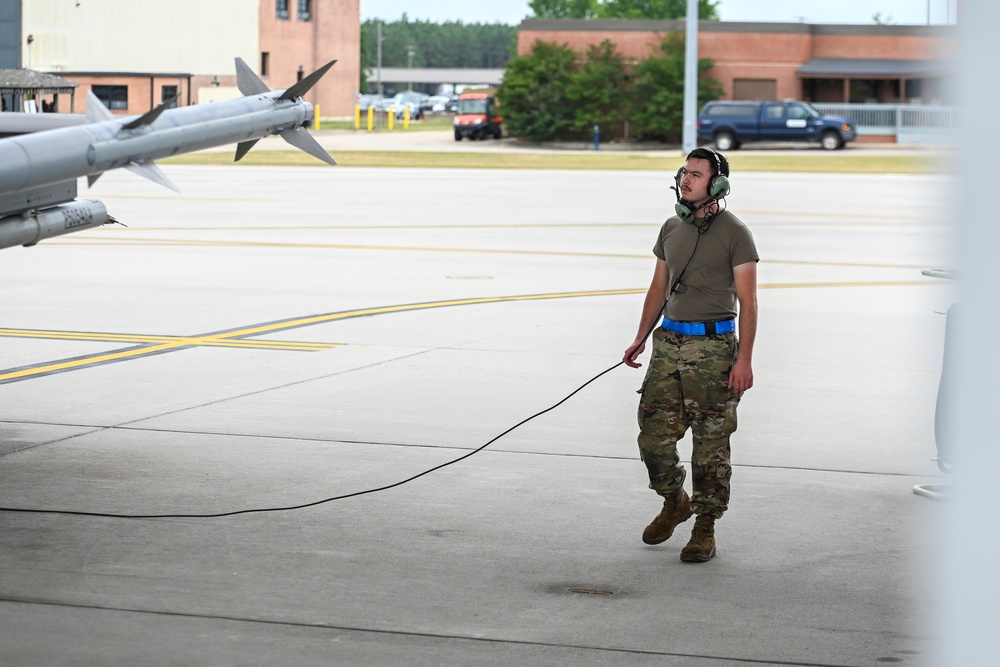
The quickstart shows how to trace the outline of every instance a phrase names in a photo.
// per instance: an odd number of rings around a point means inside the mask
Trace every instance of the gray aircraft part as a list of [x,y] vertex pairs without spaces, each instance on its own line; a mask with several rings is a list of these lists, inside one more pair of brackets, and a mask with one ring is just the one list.
[[[156,159],[228,144],[238,143],[235,159],[241,159],[261,137],[277,134],[292,145],[332,165],[335,161],[304,128],[314,117],[313,105],[300,99],[337,61],[330,62],[284,91],[271,91],[241,59],[236,58],[237,86],[245,96],[239,99],[173,109],[171,99],[142,116],[117,118],[89,91],[86,124],[0,139],[0,217],[0,227],[20,219],[10,214],[30,212],[74,199],[76,179],[86,177],[91,186],[106,170],[124,168],[172,189],[178,189],[155,163]],[[0,231],[0,238],[21,236]]]
[[75,232],[104,225],[112,221],[103,202],[95,199],[85,199],[37,211],[0,218],[0,248],[19,246],[32,246],[44,239]]

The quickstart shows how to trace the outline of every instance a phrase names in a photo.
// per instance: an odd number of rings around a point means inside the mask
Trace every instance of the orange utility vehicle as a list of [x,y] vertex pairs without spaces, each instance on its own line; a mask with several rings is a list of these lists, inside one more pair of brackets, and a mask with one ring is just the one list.
[[477,139],[484,139],[490,136],[496,139],[501,138],[503,117],[497,114],[497,104],[493,95],[481,92],[479,93],[464,93],[459,96],[457,113],[454,120],[454,139],[459,142],[462,138]]

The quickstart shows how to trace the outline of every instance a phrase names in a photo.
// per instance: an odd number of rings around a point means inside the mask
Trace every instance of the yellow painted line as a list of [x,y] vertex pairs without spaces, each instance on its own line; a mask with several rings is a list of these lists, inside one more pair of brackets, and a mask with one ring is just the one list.
[[[259,225],[237,226],[150,226],[128,228],[138,233],[149,231],[289,231],[312,230],[370,230],[482,229],[603,228],[646,227],[660,227],[664,220],[654,220],[647,222],[615,222],[569,223],[477,224],[387,225],[377,224],[355,225]],[[802,218],[830,218],[850,220],[841,224],[856,226],[863,226],[856,220],[880,220],[900,222],[924,222],[923,218],[916,216],[883,215],[785,211],[763,211],[739,210],[736,215],[786,216]],[[797,224],[784,222],[777,225]],[[754,226],[768,223],[756,222]]]
[[[422,252],[503,254],[524,255],[593,257],[634,259],[636,258],[650,258],[651,254],[622,254],[579,252],[563,252],[531,250],[478,249],[472,248],[418,247],[353,244],[301,243],[279,242],[189,240],[179,239],[134,239],[113,238],[105,240],[126,242],[130,245],[146,245],[188,247],[241,247],[358,250]],[[70,241],[60,241],[60,243],[80,243],[82,239]],[[98,244],[106,241],[94,239]]]
[[[417,252],[474,253],[499,254],[516,254],[546,256],[594,257],[621,259],[652,259],[652,254],[585,253],[581,252],[501,249],[424,247],[350,244],[300,243],[253,241],[220,241],[185,239],[115,239],[110,240],[138,246],[144,245],[196,247],[266,247],[316,249],[361,250]],[[800,260],[778,260],[765,258],[760,262],[778,264],[861,268],[924,269],[926,265],[906,265],[871,263],[814,261]],[[83,238],[64,241],[64,243],[82,242]]]
[[189,201],[210,201],[233,202],[271,202],[276,200],[272,198],[228,197],[197,197],[177,195],[173,196],[161,195],[163,196],[151,195],[147,196],[139,195],[100,195],[99,199],[119,199],[142,200],[166,200]]
[[769,264],[798,265],[811,266],[824,266],[839,267],[862,268],[879,268],[894,269],[917,270],[928,268],[927,265],[904,265],[872,263],[836,262],[819,261],[795,260],[762,259],[760,263]]
[[757,288],[764,289],[821,288],[877,287],[912,286],[938,286],[947,284],[943,281],[921,280],[915,280],[913,281],[903,281],[839,282],[790,283],[778,283],[760,284]]
[[179,346],[175,344],[163,344],[156,346],[151,346],[123,351],[113,352],[98,356],[60,362],[37,367],[7,372],[0,374],[0,382],[80,368],[87,367],[114,361],[118,361],[139,356],[146,356],[170,350]]
[[201,337],[163,336],[60,331],[15,329],[0,329],[0,337],[18,337],[23,338],[67,340],[90,342],[139,343],[174,343],[180,345],[201,345],[255,349],[269,349],[299,351],[317,351],[342,347],[344,344],[260,340],[207,340]]
[[[379,307],[312,316],[254,326],[223,333],[184,339],[130,350],[118,351],[86,358],[63,361],[35,367],[0,373],[0,382],[4,382],[71,370],[171,351],[183,347],[224,341],[228,337],[253,335],[359,317],[447,307],[506,302],[546,300],[566,298],[642,294],[646,292],[645,288],[635,289],[607,290],[511,296],[474,298]],[[761,289],[875,287],[934,285],[944,285],[943,281],[921,281],[792,283],[774,283],[757,285]]]

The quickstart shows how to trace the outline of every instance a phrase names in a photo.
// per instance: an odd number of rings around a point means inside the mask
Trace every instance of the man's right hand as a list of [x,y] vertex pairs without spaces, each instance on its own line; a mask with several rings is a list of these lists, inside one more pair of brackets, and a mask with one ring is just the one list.
[[626,350],[623,357],[623,362],[628,366],[634,368],[638,368],[642,366],[642,364],[635,361],[638,356],[642,354],[645,348],[645,341],[639,341],[641,342],[634,343],[629,347]]

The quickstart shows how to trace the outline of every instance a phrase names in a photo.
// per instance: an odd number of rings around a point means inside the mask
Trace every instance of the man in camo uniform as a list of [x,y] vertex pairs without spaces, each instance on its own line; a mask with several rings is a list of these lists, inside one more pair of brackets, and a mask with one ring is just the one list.
[[[665,542],[679,525],[696,513],[697,517],[690,541],[679,554],[684,562],[708,562],[716,553],[714,523],[728,508],[730,489],[730,437],[737,427],[736,409],[741,396],[753,383],[751,360],[757,324],[756,277],[757,252],[750,231],[736,216],[722,209],[719,202],[729,193],[729,162],[718,152],[700,147],[691,152],[676,178],[679,199],[677,213],[662,225],[654,250],[656,262],[652,281],[646,295],[637,336],[625,352],[623,362],[632,367],[642,366],[635,360],[644,350],[647,336],[653,328],[653,353],[640,394],[638,445],[649,475],[650,487],[664,498],[663,508],[644,531],[641,539],[649,545]],[[676,444],[690,426],[693,438],[691,498],[684,492],[685,469],[680,464]]]

